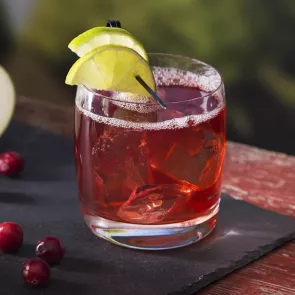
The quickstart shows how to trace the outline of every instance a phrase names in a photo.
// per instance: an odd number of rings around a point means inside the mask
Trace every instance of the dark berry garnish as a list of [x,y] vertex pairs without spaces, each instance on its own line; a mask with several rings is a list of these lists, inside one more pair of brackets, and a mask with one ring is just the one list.
[[15,152],[5,152],[7,153],[0,154],[0,174],[3,174],[7,176],[15,176],[19,174],[23,169],[24,165],[24,160],[21,156],[21,155]]
[[64,248],[60,241],[55,237],[46,237],[38,241],[36,248],[36,256],[42,259],[48,263],[52,265],[52,264],[56,264],[60,262],[64,256]]
[[24,282],[33,287],[36,287],[45,286],[48,282],[50,278],[50,268],[48,264],[44,261],[43,260],[38,258],[34,258],[29,260],[24,263],[22,271],[23,278]]
[[0,224],[0,249],[4,252],[15,252],[22,246],[23,242],[23,232],[20,226],[17,224],[13,222],[4,222]]

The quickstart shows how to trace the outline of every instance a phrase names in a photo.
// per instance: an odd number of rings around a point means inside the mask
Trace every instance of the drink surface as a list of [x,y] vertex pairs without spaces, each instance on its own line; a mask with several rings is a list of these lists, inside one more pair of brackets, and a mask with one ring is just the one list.
[[113,94],[114,100],[109,100],[98,94],[87,100],[82,94],[77,94],[75,117],[76,122],[75,135],[75,151],[80,202],[83,214],[89,216],[97,216],[116,221],[141,224],[164,224],[181,222],[201,217],[218,205],[220,195],[221,177],[225,148],[225,110],[223,98],[208,92],[207,84],[202,84],[202,80],[191,79],[167,72],[155,75],[160,96],[168,105],[167,111],[154,104],[126,103],[119,94]]

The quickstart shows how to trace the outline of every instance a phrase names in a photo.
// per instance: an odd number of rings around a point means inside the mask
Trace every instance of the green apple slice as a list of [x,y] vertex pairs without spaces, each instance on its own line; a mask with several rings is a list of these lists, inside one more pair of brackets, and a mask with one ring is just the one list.
[[13,83],[9,75],[4,68],[0,66],[0,136],[1,136],[7,127],[12,117],[14,111],[15,105],[15,91]]

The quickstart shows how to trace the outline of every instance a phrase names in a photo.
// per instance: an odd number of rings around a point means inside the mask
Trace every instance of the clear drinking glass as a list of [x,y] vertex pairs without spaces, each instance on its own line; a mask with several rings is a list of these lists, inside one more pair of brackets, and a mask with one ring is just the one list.
[[95,235],[120,245],[140,249],[166,249],[180,247],[198,241],[210,233],[215,228],[219,207],[222,173],[225,151],[225,99],[223,82],[218,72],[210,66],[193,58],[163,54],[150,54],[149,57],[157,85],[157,93],[167,106],[165,110],[155,101],[147,97],[140,97],[134,94],[90,89],[78,86],[76,98],[75,125],[75,153],[80,204],[85,221]]

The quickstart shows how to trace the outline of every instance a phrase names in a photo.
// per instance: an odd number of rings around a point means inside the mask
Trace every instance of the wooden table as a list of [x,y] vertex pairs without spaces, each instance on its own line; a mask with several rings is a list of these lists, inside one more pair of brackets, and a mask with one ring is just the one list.
[[[295,157],[279,153],[272,152],[233,142],[228,142],[223,186],[223,190],[236,198],[242,199],[258,206],[295,217]],[[257,295],[261,294],[268,295],[295,295],[295,240],[241,269],[236,271],[199,292],[198,295]],[[33,100],[23,97],[18,97],[15,115],[15,119],[32,124],[68,137],[72,137],[73,123],[73,106],[59,106]]]

